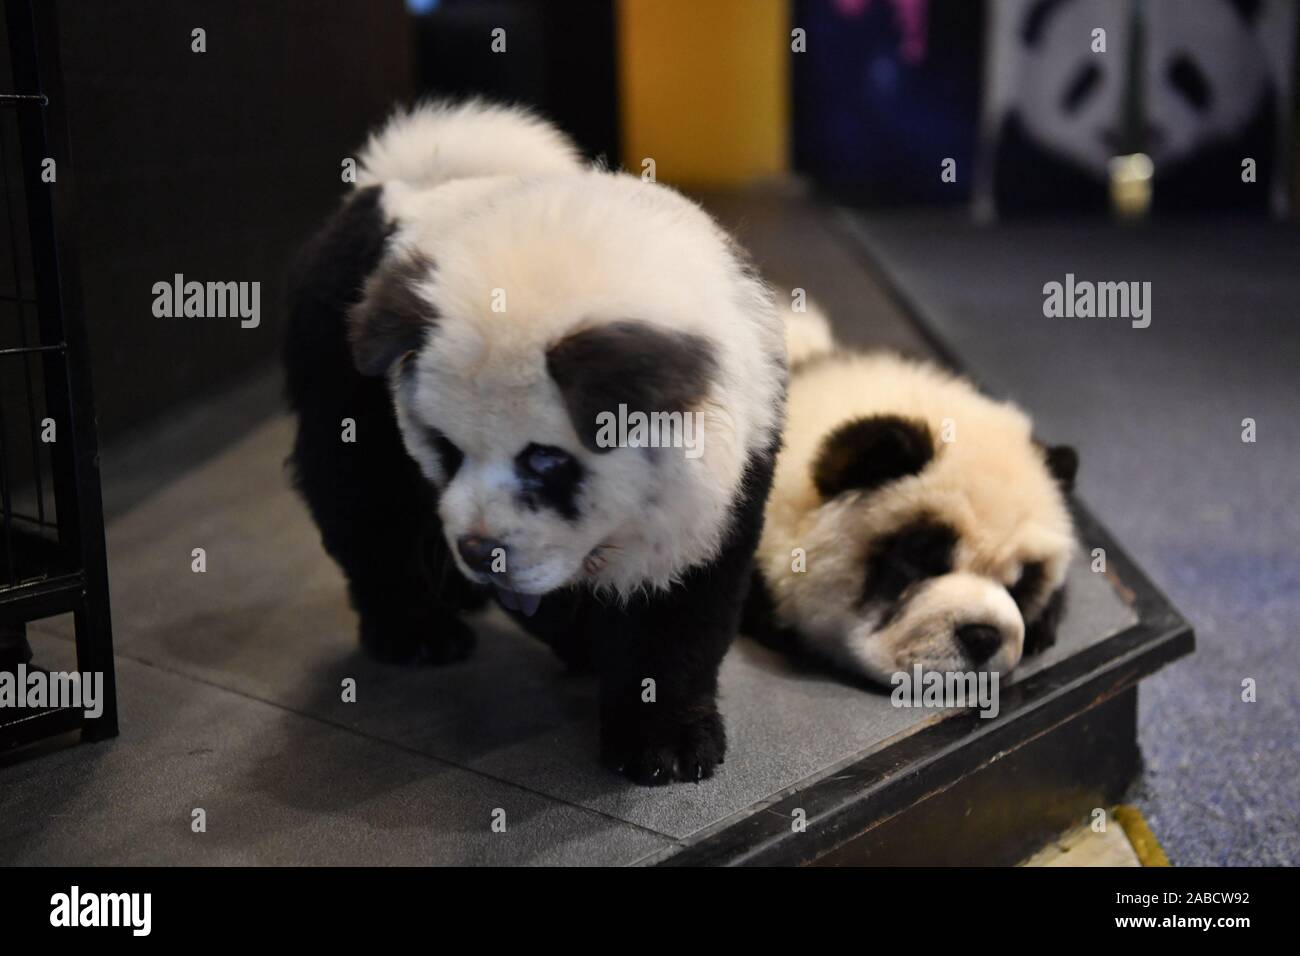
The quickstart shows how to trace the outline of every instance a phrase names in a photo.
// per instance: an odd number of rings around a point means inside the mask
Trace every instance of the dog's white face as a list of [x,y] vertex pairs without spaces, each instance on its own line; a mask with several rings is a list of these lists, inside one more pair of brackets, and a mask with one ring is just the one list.
[[[836,655],[848,657],[857,668],[882,684],[918,665],[925,671],[1011,671],[1022,659],[1027,623],[1038,622],[1063,578],[1070,549],[1031,541],[1036,529],[1027,529],[1025,541],[1007,541],[994,552],[982,548],[978,536],[969,534],[967,522],[980,519],[965,506],[955,507],[948,491],[930,493],[918,480],[908,494],[908,507],[895,510],[899,502],[851,492],[827,504],[806,537],[811,557],[808,572],[790,585],[801,602],[800,614],[814,620],[814,627],[830,628],[843,637]],[[843,555],[843,561],[825,561],[822,557],[833,550]]]
[[[421,355],[401,382],[397,395],[405,444],[430,480],[441,488],[439,514],[449,546],[467,577],[482,583],[495,583],[502,591],[530,595],[542,594],[578,580],[603,538],[617,528],[597,500],[606,481],[596,456],[584,454],[543,370],[535,368],[521,380],[498,382],[493,367],[480,376],[465,375],[461,369],[440,368],[436,349]],[[467,537],[485,542],[486,567],[458,545]]]
[[[881,355],[833,357],[797,372],[791,384],[787,446],[780,457],[759,561],[782,623],[795,627],[828,656],[882,683],[917,666],[936,671],[1009,671],[1020,662],[1028,633],[1051,624],[1074,545],[1061,485],[1073,479],[1074,452],[1042,449],[1031,440],[1029,421],[1015,408],[983,397],[966,383],[928,367]],[[797,548],[804,554],[803,568],[792,570],[790,555]]]
[[[439,513],[448,544],[469,579],[496,585],[506,606],[530,612],[537,596],[578,582],[602,583],[611,561],[619,565],[620,549],[636,546],[640,525],[665,503],[659,491],[675,494],[674,508],[704,509],[687,471],[692,465],[680,449],[590,448],[581,437],[544,353],[503,343],[482,343],[494,356],[492,361],[466,363],[458,349],[440,349],[438,336],[398,374],[396,399],[405,444],[430,480],[440,487]],[[689,369],[701,388],[707,387],[707,368]],[[666,334],[646,327],[647,341]]]
[[[449,548],[467,578],[497,587],[504,605],[531,614],[542,594],[582,582],[626,596],[642,588],[662,587],[717,552],[749,452],[770,439],[779,421],[782,378],[780,322],[762,287],[742,270],[721,234],[698,208],[668,190],[627,177],[592,172],[529,182],[512,179],[462,181],[421,194],[393,189],[384,202],[399,226],[351,319],[354,352],[363,371],[387,373],[405,447],[439,491],[439,513]],[[597,432],[619,410],[701,416],[695,447],[612,447]]]

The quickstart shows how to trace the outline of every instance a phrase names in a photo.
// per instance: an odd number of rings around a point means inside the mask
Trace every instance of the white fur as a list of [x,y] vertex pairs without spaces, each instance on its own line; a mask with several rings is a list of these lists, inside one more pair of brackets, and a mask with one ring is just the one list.
[[544,175],[576,170],[582,162],[572,142],[558,129],[524,108],[492,104],[477,99],[460,102],[426,102],[408,110],[399,110],[370,138],[360,153],[356,186],[361,187],[399,182],[415,187],[426,187],[460,179],[501,175]]
[[[1025,626],[1007,590],[1028,560],[1044,561],[1048,593],[1062,584],[1074,545],[1072,525],[1062,494],[1047,469],[1042,450],[1031,441],[1031,420],[1014,405],[983,396],[968,383],[934,367],[886,354],[839,353],[797,369],[790,383],[785,447],[779,456],[758,561],[774,599],[779,624],[796,628],[819,652],[886,684],[892,674],[918,663],[940,671],[963,668],[953,634],[961,624],[989,623],[1003,634],[1003,646],[984,667],[1009,670],[1020,660]],[[846,493],[824,502],[813,484],[812,465],[826,435],[845,421],[881,413],[924,420],[936,442],[936,456],[918,475],[902,478],[868,494]],[[927,513],[956,528],[959,538],[954,573],[929,580],[889,625],[879,628],[880,609],[860,605],[871,543]],[[806,572],[792,571],[794,548],[806,553]],[[940,440],[950,423],[955,440],[946,444]]]
[[1001,647],[981,668],[1007,672],[1019,662],[1023,650],[1024,622],[1012,597],[1003,585],[976,573],[958,571],[926,581],[897,617],[881,627],[874,615],[862,615],[842,639],[822,642],[821,650],[841,663],[880,681],[897,672],[909,672],[916,662],[929,670],[960,671],[968,667],[953,640],[955,629],[969,623],[993,626],[1004,636]]
[[785,313],[787,354],[789,363],[792,367],[816,357],[830,353],[835,347],[829,323],[823,312],[813,302],[807,301],[803,312],[797,312],[792,309],[786,309]]
[[[406,447],[430,480],[444,486],[439,511],[449,543],[464,534],[488,535],[509,545],[511,589],[540,594],[579,581],[626,596],[640,590],[666,587],[688,570],[717,556],[750,453],[765,448],[780,430],[785,371],[781,321],[766,287],[747,270],[731,241],[698,206],[668,188],[596,169],[549,171],[509,170],[510,163],[547,166],[559,155],[534,164],[525,151],[556,145],[526,118],[517,130],[495,111],[486,119],[463,111],[432,115],[448,121],[440,132],[426,115],[417,134],[399,121],[373,139],[365,162],[370,173],[406,180],[385,185],[384,210],[398,224],[387,255],[416,257],[433,264],[417,288],[438,321],[405,386],[394,370],[395,404]],[[546,365],[546,352],[572,332],[627,319],[703,337],[712,345],[719,372],[697,410],[704,414],[703,455],[688,459],[681,449],[619,449],[595,455],[582,447]],[[579,458],[587,474],[577,522],[520,506],[514,488],[513,459],[529,443],[558,446]],[[460,470],[449,483],[426,436],[432,426],[466,455]],[[441,136],[489,128],[493,141],[454,149]],[[464,178],[419,190],[408,181],[440,178],[453,168]],[[498,291],[505,295],[505,312],[492,309]],[[433,165],[406,149],[441,157]],[[507,171],[525,175],[472,175]]]

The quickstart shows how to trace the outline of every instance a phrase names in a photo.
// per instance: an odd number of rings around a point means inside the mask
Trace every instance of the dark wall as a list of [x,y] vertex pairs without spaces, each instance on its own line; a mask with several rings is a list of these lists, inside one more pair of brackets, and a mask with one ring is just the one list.
[[[80,260],[101,434],[111,435],[242,377],[273,359],[279,347],[285,265],[293,250],[325,216],[344,189],[339,164],[395,103],[414,94],[412,23],[399,0],[224,0],[220,3],[133,0],[129,3],[59,0],[59,13],[68,115],[77,183]],[[261,281],[261,326],[244,330],[235,318],[155,318],[152,287],[179,272],[196,281]],[[206,29],[207,53],[191,53],[191,30]]]
[[[442,0],[432,12],[419,18],[417,32],[418,75],[422,92],[437,95],[478,94],[533,106],[561,126],[590,157],[601,157],[613,167],[619,164],[618,92],[614,0]],[[493,52],[491,38],[494,28],[506,30],[506,52]]]

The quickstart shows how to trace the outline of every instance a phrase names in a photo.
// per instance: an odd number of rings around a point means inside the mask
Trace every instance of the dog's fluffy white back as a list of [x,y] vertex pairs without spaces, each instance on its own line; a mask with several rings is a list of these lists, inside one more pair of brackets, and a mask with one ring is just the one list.
[[395,183],[424,188],[459,179],[504,175],[540,175],[575,171],[583,164],[575,145],[555,127],[525,108],[471,100],[457,103],[431,101],[395,113],[368,140],[359,157],[356,187]]

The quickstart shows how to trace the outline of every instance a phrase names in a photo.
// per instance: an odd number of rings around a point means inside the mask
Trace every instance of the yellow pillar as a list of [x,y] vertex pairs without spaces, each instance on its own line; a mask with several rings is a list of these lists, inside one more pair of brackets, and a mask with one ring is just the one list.
[[617,11],[623,165],[632,172],[641,172],[644,158],[654,159],[657,180],[677,185],[700,186],[733,185],[782,173],[787,170],[788,144],[790,26],[786,0],[619,0]]

